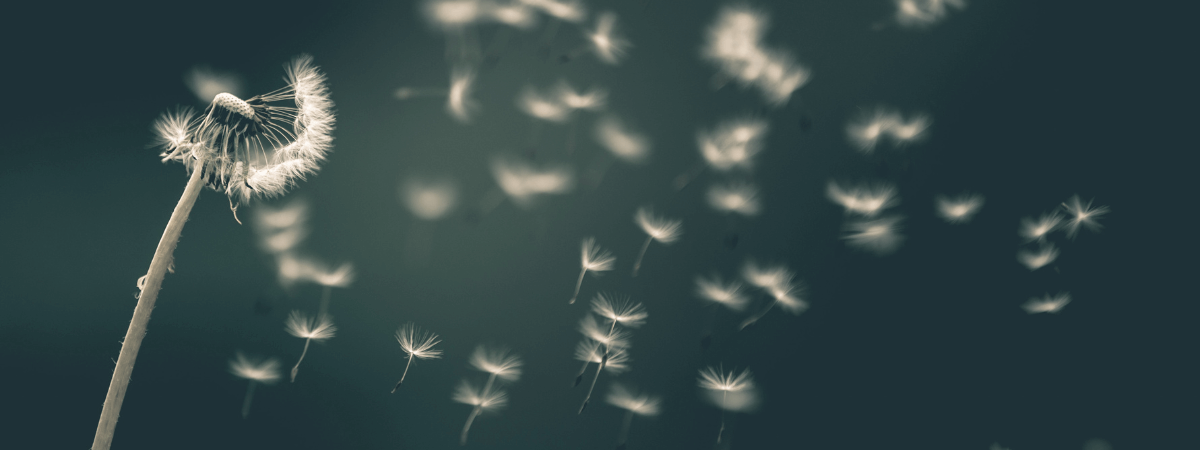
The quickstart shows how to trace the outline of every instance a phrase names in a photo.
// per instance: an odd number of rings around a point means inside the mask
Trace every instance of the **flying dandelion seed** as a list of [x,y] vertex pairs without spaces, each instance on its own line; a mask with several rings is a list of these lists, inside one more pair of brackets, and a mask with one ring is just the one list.
[[596,244],[594,237],[588,237],[583,240],[581,246],[581,270],[574,293],[568,304],[574,304],[578,296],[582,282],[586,273],[590,271],[598,275],[601,272],[612,270],[616,257],[612,255],[609,251],[603,249]]
[[608,359],[604,358],[604,344],[590,339],[584,339],[577,344],[574,354],[575,359],[583,362],[581,369],[574,382],[574,386],[578,386],[589,365],[593,363],[598,364],[605,363],[604,369],[614,374],[618,374],[628,370],[630,359],[625,349],[626,343],[622,346],[609,346]]
[[531,86],[526,86],[519,94],[517,100],[517,107],[533,118],[544,121],[559,123],[565,122],[570,115],[573,109],[567,105],[562,103],[552,94],[547,94],[539,92]]
[[521,3],[540,10],[544,13],[559,20],[572,23],[577,23],[582,21],[586,18],[587,12],[581,1],[577,0],[517,0]]
[[1098,232],[1102,229],[1102,225],[1097,222],[1097,218],[1107,214],[1110,209],[1106,206],[1102,206],[1092,207],[1093,200],[1089,200],[1086,205],[1082,201],[1078,195],[1074,195],[1068,201],[1063,203],[1062,207],[1068,214],[1066,229],[1067,237],[1074,239],[1081,226],[1086,228],[1094,232]]
[[1044,214],[1037,219],[1023,217],[1019,231],[1019,235],[1027,240],[1025,242],[1044,242],[1047,235],[1051,232],[1059,228],[1063,219],[1062,215],[1057,211],[1053,211]]
[[719,304],[733,311],[739,312],[744,310],[749,300],[741,291],[742,285],[735,280],[725,284],[717,275],[710,278],[695,277],[696,291],[696,295],[702,299],[717,304]]
[[669,245],[679,239],[682,234],[682,221],[669,219],[659,216],[655,216],[649,207],[640,207],[635,214],[635,222],[648,236],[633,267],[632,276],[636,277],[647,249],[652,241],[657,241],[665,245]]
[[661,398],[638,393],[620,384],[614,384],[605,400],[610,404],[627,411],[618,438],[618,449],[625,448],[629,431],[634,414],[646,417],[657,416],[660,412]]
[[721,425],[717,438],[717,443],[720,443],[725,429],[725,412],[746,412],[754,410],[758,403],[758,394],[749,369],[745,369],[740,373],[735,375],[733,371],[725,373],[722,367],[710,367],[700,370],[699,386],[706,391],[708,400],[722,410],[721,419]]
[[491,2],[485,12],[489,18],[493,21],[515,28],[527,30],[535,26],[538,22],[538,18],[532,8],[525,4],[517,2],[507,3]]
[[[492,160],[491,169],[498,186],[513,203],[522,208],[529,208],[540,195],[568,193],[574,186],[574,177],[572,171],[566,166],[550,166],[542,168],[538,168],[528,163],[513,158],[499,157]],[[499,205],[491,205],[492,208]]]
[[459,62],[469,61],[478,55],[478,46],[469,36],[469,26],[478,23],[487,17],[485,13],[485,6],[482,0],[425,0],[422,5],[422,11],[429,23],[438,28],[446,35],[447,42],[446,53],[447,60],[457,56]]
[[751,184],[742,182],[735,182],[728,184],[711,186],[708,192],[707,198],[709,205],[719,212],[740,214],[748,217],[757,215],[760,211],[760,205],[758,197],[758,189]]
[[621,36],[615,33],[617,14],[610,12],[605,12],[598,15],[595,29],[586,35],[591,49],[600,61],[610,65],[617,65],[628,51],[630,43]]
[[867,217],[874,217],[886,209],[898,204],[899,200],[896,196],[896,188],[889,184],[883,183],[863,184],[846,188],[832,180],[827,183],[826,195],[828,199],[844,208],[847,213],[853,213]]
[[962,10],[966,5],[965,0],[894,0],[896,11],[894,19],[899,25],[909,28],[924,28],[943,20],[951,8]]
[[1053,244],[1043,243],[1038,251],[1020,250],[1017,255],[1017,258],[1020,263],[1026,266],[1029,270],[1034,271],[1051,263],[1056,259],[1059,253]]
[[402,384],[414,358],[421,359],[437,359],[442,357],[442,351],[432,348],[441,342],[437,334],[422,330],[413,323],[409,322],[403,325],[396,331],[395,336],[403,351],[408,354],[407,362],[402,376],[390,393],[394,393]]
[[405,205],[417,218],[427,221],[434,221],[444,217],[456,206],[458,195],[458,190],[456,185],[452,180],[414,177],[409,179],[402,185],[400,195]]
[[[727,80],[733,80],[744,87],[757,87],[766,102],[777,107],[786,104],[794,92],[807,83],[811,76],[809,69],[795,62],[791,54],[783,50],[766,47],[761,41],[769,24],[766,14],[744,5],[731,5],[721,8],[715,21],[708,29],[705,43],[701,50],[701,57],[717,66],[721,77]],[[717,88],[726,82],[720,81]]]
[[598,293],[592,301],[592,312],[613,322],[614,326],[618,324],[624,326],[635,328],[641,326],[649,316],[642,304],[631,302],[628,296],[614,296]]
[[557,102],[573,110],[598,110],[604,107],[607,103],[607,91],[601,88],[593,87],[586,91],[577,91],[564,80],[560,80],[555,89],[555,93]]
[[649,316],[642,304],[631,302],[628,297],[613,297],[600,294],[592,300],[592,312],[609,320],[611,324],[607,333],[601,334],[598,326],[589,314],[581,324],[581,330],[587,336],[601,345],[604,351],[595,375],[579,411],[580,415],[589,403],[600,374],[605,369],[610,358],[612,349],[616,347],[627,349],[629,345],[627,335],[617,330],[617,324],[635,328],[642,325]]
[[268,384],[274,384],[280,377],[279,370],[280,362],[275,359],[268,359],[264,360],[249,358],[239,351],[235,355],[235,359],[229,361],[231,373],[238,377],[249,380],[247,391],[243,402],[242,415],[244,419],[248,417],[255,388],[257,383]]
[[899,227],[902,217],[898,216],[889,216],[876,219],[861,219],[847,223],[847,232],[843,237],[849,245],[853,246],[880,256],[892,253],[903,243],[904,237],[899,234]]
[[499,347],[490,349],[481,345],[476,348],[470,357],[469,361],[472,366],[479,370],[490,374],[487,388],[490,387],[495,378],[499,378],[505,381],[517,381],[522,373],[523,362],[519,356],[511,353],[510,349]]
[[476,76],[475,70],[468,66],[461,66],[454,69],[451,74],[450,86],[447,98],[446,110],[453,117],[464,124],[470,122],[472,115],[478,111],[479,107],[472,97],[474,83]]
[[743,278],[749,283],[766,291],[773,298],[766,308],[744,320],[738,330],[744,329],[758,321],[777,305],[789,313],[799,315],[808,308],[808,304],[802,297],[807,293],[807,288],[803,281],[794,281],[794,274],[785,267],[781,266],[760,267],[749,259],[743,266]]
[[216,96],[222,93],[229,93],[235,96],[241,96],[243,83],[241,77],[233,73],[215,71],[209,66],[199,65],[190,69],[184,77],[184,81],[187,86],[200,101],[206,104],[212,102]]
[[305,339],[305,345],[302,354],[290,373],[290,380],[294,383],[300,365],[306,355],[311,341],[315,340],[319,342],[334,337],[337,329],[328,316],[321,315],[315,318],[309,318],[299,311],[293,310],[286,321],[286,331],[293,336]]
[[277,208],[266,205],[259,205],[254,210],[254,228],[259,237],[260,247],[269,254],[278,255],[291,252],[308,236],[309,231],[306,225],[308,214],[308,203],[301,199],[296,199]]
[[490,378],[489,383],[482,391],[478,390],[466,380],[462,381],[456,389],[452,399],[457,402],[473,406],[472,411],[468,417],[460,436],[460,445],[466,445],[469,430],[475,418],[483,412],[491,412],[500,410],[507,405],[507,394],[502,390],[491,387]]
[[969,222],[984,204],[984,199],[981,195],[969,193],[965,193],[953,198],[945,196],[936,196],[937,214],[950,224],[957,224]]
[[610,349],[617,348],[624,348],[629,346],[630,334],[623,330],[616,328],[616,322],[609,326],[602,326],[596,321],[595,317],[589,314],[580,320],[579,330],[584,336],[605,346]]
[[880,140],[886,137],[892,141],[894,147],[899,147],[919,141],[927,136],[926,132],[932,121],[928,116],[917,114],[906,121],[900,113],[882,105],[870,111],[865,111],[849,123],[846,128],[847,136],[851,143],[863,153],[869,154],[873,152]]
[[[163,161],[179,161],[192,174],[159,242],[147,273],[138,281],[139,299],[122,346],[100,417],[92,449],[106,450],[110,448],[121,406],[143,338],[165,274],[173,264],[173,254],[183,227],[188,218],[203,185],[225,193],[236,216],[235,197],[239,202],[281,195],[298,180],[315,173],[331,147],[334,116],[325,77],[305,54],[294,59],[286,68],[287,87],[245,100],[228,93],[217,94],[202,116],[188,109],[165,113],[155,124]],[[282,102],[292,102],[294,106],[274,105]]]
[[1071,300],[1069,293],[1062,292],[1056,295],[1047,294],[1039,298],[1032,298],[1022,305],[1023,309],[1030,314],[1042,313],[1046,312],[1051,313],[1057,313],[1063,309]]
[[348,287],[355,281],[356,275],[353,263],[346,262],[335,268],[329,267],[319,264],[314,264],[309,267],[307,278],[317,284],[323,286],[323,292],[319,307],[319,315],[327,315],[331,301],[332,288],[344,288]]
[[621,120],[614,116],[609,115],[600,118],[596,123],[594,136],[597,142],[616,157],[627,163],[636,164],[644,163],[649,155],[651,145],[647,138],[628,129]]
[[766,134],[769,129],[768,123],[764,120],[759,118],[743,118],[723,122],[711,131],[699,133],[697,139],[699,148],[706,163],[715,170],[723,172],[736,168],[749,169],[753,167],[753,158],[762,150]]

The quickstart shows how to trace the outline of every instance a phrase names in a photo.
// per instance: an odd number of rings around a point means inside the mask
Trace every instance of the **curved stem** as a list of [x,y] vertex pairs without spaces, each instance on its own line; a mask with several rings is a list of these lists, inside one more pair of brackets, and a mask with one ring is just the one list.
[[739,331],[750,325],[755,323],[769,312],[778,301],[777,299],[771,302],[771,304],[760,313],[756,315],[749,318],[742,322],[741,326],[739,327]]
[[173,253],[176,247],[182,230],[203,186],[203,161],[196,161],[191,175],[183,193],[173,212],[156,249],[139,296],[139,299],[121,349],[105,400],[92,446],[92,450],[108,450],[111,445],[118,417],[140,347],[145,334],[149,319],[164,277],[173,260]]
[[311,338],[307,338],[306,341],[303,352],[298,361],[291,371],[290,375],[291,377],[291,382],[295,383],[294,382],[298,372],[298,369],[308,350]]
[[481,407],[476,406],[472,411],[467,420],[461,433],[460,440],[460,445],[465,445],[467,440],[468,433],[473,421],[478,415],[481,411]]
[[644,244],[641,249],[633,267],[632,276],[636,277],[640,268],[643,259],[648,247],[653,239],[653,236],[648,236]]
[[580,291],[582,282],[587,271],[587,269],[583,268],[578,278],[574,293],[572,297],[569,302],[569,304],[574,304],[576,301]]
[[401,386],[406,376],[408,370],[411,365],[411,363],[414,355],[410,353],[407,364],[401,377],[399,381],[392,390],[391,393],[395,393],[397,389]]
[[242,411],[242,415],[243,419],[247,418],[250,410],[251,404],[252,399],[256,384],[255,380],[250,380],[246,394],[244,400]]

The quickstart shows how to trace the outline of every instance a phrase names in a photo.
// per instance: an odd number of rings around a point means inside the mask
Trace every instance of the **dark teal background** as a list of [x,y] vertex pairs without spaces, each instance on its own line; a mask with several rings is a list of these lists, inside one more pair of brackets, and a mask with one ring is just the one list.
[[[1195,55],[1171,11],[1143,10],[1129,2],[974,1],[927,31],[871,28],[894,13],[890,1],[801,0],[754,3],[773,15],[766,43],[789,50],[814,73],[785,108],[765,109],[756,91],[709,86],[715,70],[696,55],[719,2],[589,1],[592,12],[611,8],[634,46],[622,66],[604,66],[587,57],[565,64],[538,56],[540,30],[516,34],[496,65],[482,69],[476,89],[483,112],[471,126],[447,117],[440,99],[396,101],[397,87],[446,85],[445,39],[422,21],[413,2],[233,2],[54,5],[6,13],[0,213],[0,431],[0,448],[79,449],[88,447],[135,300],[133,293],[187,179],[183,167],[159,163],[150,126],[158,115],[179,105],[198,106],[181,77],[195,63],[240,72],[252,93],[281,87],[282,63],[308,52],[327,74],[339,115],[334,151],[319,173],[293,191],[313,204],[308,251],[330,261],[354,261],[360,280],[332,295],[339,336],[310,350],[296,383],[259,387],[248,421],[239,414],[246,383],[226,371],[236,349],[295,363],[303,344],[283,331],[289,309],[315,310],[321,290],[306,286],[289,293],[277,287],[272,260],[257,249],[252,226],[234,223],[223,195],[203,191],[175,255],[177,272],[166,279],[124,403],[113,449],[453,449],[469,408],[449,399],[460,377],[483,378],[466,361],[479,342],[509,345],[526,360],[525,375],[509,388],[510,406],[474,422],[469,448],[602,449],[614,446],[622,412],[600,402],[575,415],[584,388],[569,387],[578,366],[571,356],[585,304],[566,305],[578,270],[578,241],[591,234],[618,256],[617,270],[584,283],[584,298],[601,289],[644,301],[651,318],[634,333],[633,370],[618,379],[665,398],[661,417],[634,420],[629,448],[690,449],[711,447],[720,414],[700,399],[695,374],[707,365],[750,367],[765,397],[760,411],[731,419],[732,448],[864,449],[869,448],[986,449],[994,441],[1014,450],[1079,449],[1087,439],[1104,438],[1117,449],[1183,448],[1195,418],[1195,290],[1178,284],[1194,277],[1191,201],[1172,198],[1196,190],[1173,170],[1190,168],[1196,141],[1177,137],[1195,127],[1194,98],[1175,83]],[[459,179],[463,204],[473,209],[493,184],[487,161],[504,151],[582,168],[603,152],[589,139],[592,115],[582,117],[575,155],[564,154],[567,126],[544,127],[538,146],[528,147],[530,120],[513,106],[522,85],[548,86],[559,79],[610,89],[609,108],[653,139],[651,163],[642,167],[615,165],[599,187],[548,198],[530,211],[507,204],[476,221],[461,210],[432,231],[432,256],[424,266],[405,263],[405,239],[416,222],[396,198],[397,182],[412,173],[441,173]],[[728,221],[703,203],[710,174],[674,195],[669,182],[698,161],[693,133],[733,115],[764,113],[772,125],[753,180],[763,189],[765,213],[751,220]],[[736,334],[727,315],[707,352],[697,345],[709,315],[692,293],[692,277],[716,271],[731,277],[746,258],[787,263],[810,285],[811,310],[798,317],[773,311],[754,327]],[[887,180],[898,185],[905,243],[896,254],[879,258],[843,248],[841,210],[823,197],[829,178]],[[1063,253],[1054,266],[1031,273],[1016,262],[1019,220],[1051,209],[1075,193],[1112,207],[1102,233],[1055,239]],[[858,110],[881,103],[932,114],[929,140],[870,159],[847,144],[842,127]],[[643,203],[684,221],[684,239],[672,246],[652,245],[638,279],[627,274],[643,237],[630,218]],[[445,359],[415,363],[401,391],[389,394],[405,363],[391,333],[406,320],[443,335]],[[988,201],[972,224],[951,227],[933,216],[934,194],[980,191]],[[1028,315],[1018,307],[1028,298],[1063,289],[1074,301],[1058,314]],[[557,55],[582,43],[574,28],[562,27],[554,46]],[[730,232],[740,236],[736,249],[724,244]]]

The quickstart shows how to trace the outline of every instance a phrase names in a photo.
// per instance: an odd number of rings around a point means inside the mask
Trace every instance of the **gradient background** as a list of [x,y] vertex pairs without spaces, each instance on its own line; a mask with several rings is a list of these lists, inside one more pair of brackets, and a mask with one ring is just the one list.
[[[196,63],[241,73],[251,94],[281,87],[282,63],[308,52],[328,75],[339,118],[334,151],[320,173],[292,192],[312,202],[308,252],[326,260],[355,262],[360,280],[332,295],[338,337],[311,349],[296,382],[258,388],[249,420],[239,414],[245,383],[226,372],[235,350],[278,357],[290,368],[303,344],[282,330],[289,309],[315,310],[321,289],[307,285],[288,293],[277,286],[272,260],[257,249],[252,226],[234,223],[223,195],[203,191],[175,255],[177,272],[166,279],[122,411],[113,448],[453,449],[470,408],[449,400],[459,378],[483,379],[465,360],[476,343],[504,343],[525,357],[525,376],[509,388],[509,408],[476,420],[468,445],[475,448],[600,449],[613,447],[623,412],[598,401],[577,417],[584,387],[569,388],[578,366],[571,356],[586,304],[566,305],[578,271],[578,240],[591,234],[618,256],[617,271],[584,281],[584,299],[599,289],[634,296],[652,315],[634,335],[633,370],[618,379],[664,397],[662,416],[633,422],[630,448],[690,449],[711,447],[720,414],[699,398],[695,372],[709,364],[752,368],[765,399],[760,410],[731,421],[732,448],[879,448],[986,449],[993,441],[1015,450],[1080,448],[1087,439],[1102,438],[1118,449],[1170,448],[1195,421],[1195,293],[1169,287],[1183,279],[1186,264],[1161,264],[1162,255],[1191,256],[1185,208],[1167,198],[1185,185],[1153,151],[1195,146],[1163,130],[1182,129],[1189,100],[1172,89],[1176,66],[1195,58],[1169,46],[1182,41],[1168,11],[1142,12],[1118,2],[975,1],[927,31],[870,28],[894,14],[890,1],[755,1],[773,15],[767,45],[785,48],[813,70],[814,78],[781,109],[765,109],[756,91],[709,86],[715,69],[697,58],[705,27],[715,18],[718,1],[590,1],[591,11],[612,9],[634,47],[622,66],[603,66],[587,56],[566,64],[538,57],[535,32],[516,33],[497,65],[481,70],[476,97],[484,109],[473,125],[459,125],[443,112],[443,99],[396,101],[391,93],[400,86],[445,86],[444,38],[421,20],[414,2],[233,2],[59,5],[9,13],[4,33],[8,60],[0,176],[0,351],[4,448],[87,448],[135,300],[135,288],[187,179],[182,167],[159,163],[150,128],[156,116],[178,105],[198,105],[181,78]],[[405,263],[405,242],[416,221],[398,202],[397,184],[412,173],[446,174],[459,180],[462,204],[472,209],[494,184],[486,164],[505,151],[582,168],[604,152],[589,139],[593,114],[582,115],[575,155],[563,153],[568,127],[544,127],[537,147],[528,147],[530,120],[513,107],[522,85],[546,86],[559,79],[610,88],[609,108],[652,138],[655,152],[646,166],[615,165],[600,185],[549,198],[530,211],[506,204],[480,220],[468,220],[463,208],[432,231],[432,257],[422,265]],[[725,220],[702,201],[710,176],[673,195],[669,182],[698,160],[693,133],[727,117],[764,112],[773,125],[753,179],[763,189],[765,212],[754,220]],[[697,345],[709,314],[693,296],[692,276],[717,272],[730,277],[746,258],[787,263],[810,285],[811,310],[798,317],[775,312],[740,334],[727,314],[707,352]],[[885,179],[899,186],[906,241],[896,254],[880,258],[845,249],[840,240],[843,213],[823,196],[828,179]],[[1103,233],[1055,240],[1063,252],[1054,266],[1031,273],[1015,261],[1018,220],[1049,210],[1076,193],[1111,207]],[[842,127],[857,111],[881,103],[934,116],[929,140],[880,160],[863,157],[847,144]],[[674,246],[653,245],[636,280],[627,274],[643,236],[630,219],[643,203],[684,221],[685,237]],[[443,335],[445,359],[415,363],[400,393],[387,394],[405,364],[391,333],[409,320]],[[988,202],[970,225],[949,227],[933,215],[934,194],[981,192]],[[1067,290],[1075,300],[1059,314],[1028,315],[1018,307],[1031,296]],[[554,46],[556,56],[583,42],[571,27],[563,27]],[[741,237],[735,249],[723,243],[731,232]],[[604,376],[596,390],[601,399],[611,378]]]

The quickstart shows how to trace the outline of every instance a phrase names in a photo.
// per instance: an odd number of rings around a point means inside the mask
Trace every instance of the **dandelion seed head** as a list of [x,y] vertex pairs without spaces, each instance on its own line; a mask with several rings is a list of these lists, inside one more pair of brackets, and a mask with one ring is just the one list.
[[1051,232],[1059,228],[1063,219],[1062,215],[1057,211],[1045,213],[1036,219],[1027,217],[1022,219],[1019,231],[1019,235],[1027,240],[1027,242],[1039,241],[1044,241],[1047,235]]
[[609,115],[601,118],[596,122],[595,137],[598,143],[618,158],[628,163],[639,164],[645,162],[650,152],[650,143],[648,139],[628,129],[617,117]]
[[279,369],[281,363],[276,359],[265,359],[251,358],[239,351],[235,355],[235,359],[229,361],[231,373],[238,377],[267,384],[273,383],[281,377]]
[[450,88],[447,97],[446,109],[450,115],[460,122],[466,123],[470,121],[472,116],[479,108],[478,104],[471,98],[476,75],[474,70],[469,67],[457,67],[451,72]]
[[1059,253],[1053,244],[1044,243],[1038,251],[1022,250],[1018,252],[1017,257],[1018,261],[1032,271],[1048,265],[1056,259]]
[[669,244],[675,242],[682,234],[682,221],[668,219],[664,217],[654,215],[649,207],[640,207],[635,214],[635,221],[643,231],[655,240],[663,244]]
[[413,323],[409,322],[404,324],[396,331],[395,336],[399,344],[405,352],[413,357],[423,359],[432,359],[441,358],[443,351],[432,348],[436,345],[441,342],[437,334],[422,330]]
[[611,12],[604,12],[597,17],[595,29],[587,36],[598,59],[607,64],[613,65],[618,64],[620,60],[626,53],[631,44],[625,39],[615,34],[617,15]]
[[972,219],[984,203],[984,199],[981,195],[968,193],[964,193],[954,198],[943,196],[936,197],[937,210],[940,217],[952,224],[966,223]]
[[899,234],[899,225],[902,219],[898,216],[890,216],[876,219],[861,219],[852,221],[847,224],[847,232],[843,237],[849,245],[881,256],[892,253],[903,243],[904,237]]
[[854,213],[868,217],[874,217],[887,208],[898,204],[895,187],[886,183],[865,184],[848,187],[844,187],[832,180],[827,183],[827,197],[833,202],[840,205],[849,213]]
[[1101,217],[1109,212],[1109,208],[1105,206],[1092,207],[1093,200],[1089,200],[1085,205],[1078,195],[1073,195],[1068,201],[1063,203],[1062,208],[1068,213],[1066,228],[1066,233],[1069,238],[1074,238],[1081,226],[1089,229],[1094,232],[1098,232],[1102,229],[1102,225],[1098,223],[1097,218]]
[[1056,295],[1047,294],[1041,297],[1030,298],[1022,307],[1030,314],[1041,313],[1047,312],[1050,313],[1056,313],[1062,310],[1071,300],[1069,293],[1062,292]]
[[512,353],[509,349],[501,347],[490,348],[480,345],[473,352],[469,360],[470,364],[477,369],[494,375],[499,378],[509,381],[515,381],[519,379],[522,373],[523,362],[519,356]]
[[588,271],[595,272],[609,271],[613,268],[616,258],[612,253],[598,246],[595,241],[595,237],[588,237],[583,240],[581,246],[581,268]]
[[310,318],[298,310],[293,310],[285,322],[287,331],[295,337],[319,341],[329,339],[335,336],[337,329],[334,325],[330,317],[325,315],[320,315],[314,318]]
[[735,280],[725,284],[717,275],[710,278],[695,277],[696,293],[699,298],[715,303],[723,305],[735,311],[740,311],[744,310],[749,300],[741,291],[742,285]]
[[614,383],[605,400],[610,404],[642,416],[655,416],[659,414],[661,401],[659,397],[646,395],[641,395],[619,383]]
[[592,311],[600,316],[624,326],[633,327],[637,327],[642,325],[649,316],[642,304],[632,302],[628,296],[622,296],[606,295],[598,292],[591,302]]
[[[604,344],[589,339],[585,339],[577,344],[574,355],[576,360],[599,364],[604,361]],[[607,363],[605,361],[605,370],[615,374],[623,373],[629,369],[630,358],[624,346],[609,346]]]
[[758,198],[758,189],[750,183],[737,182],[728,184],[711,186],[707,194],[707,199],[711,207],[719,212],[740,214],[746,216],[756,216],[760,211],[760,204]]
[[458,197],[458,186],[450,179],[437,179],[414,177],[406,181],[402,186],[400,194],[405,206],[418,218],[429,221],[436,220],[443,218],[456,206]]
[[508,400],[506,392],[500,389],[494,387],[488,392],[482,392],[466,380],[462,380],[456,388],[452,398],[457,402],[478,407],[484,411],[496,411],[506,406]]

